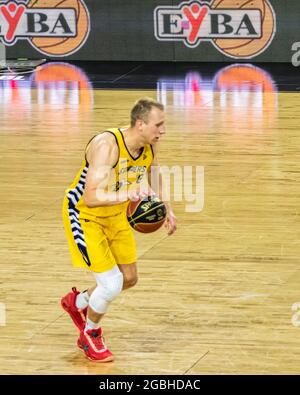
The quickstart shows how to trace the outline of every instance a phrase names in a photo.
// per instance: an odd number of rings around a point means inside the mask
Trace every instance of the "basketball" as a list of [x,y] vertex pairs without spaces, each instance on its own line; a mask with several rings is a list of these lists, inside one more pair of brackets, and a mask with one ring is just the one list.
[[90,28],[89,16],[85,5],[83,1],[79,0],[32,0],[28,3],[28,7],[33,8],[72,8],[76,10],[77,24],[77,36],[68,38],[55,38],[39,37],[30,39],[32,43],[39,51],[49,55],[56,56],[69,55],[82,46],[88,36]]
[[224,53],[230,56],[242,58],[242,57],[249,58],[258,55],[263,49],[269,45],[275,32],[275,16],[272,8],[268,0],[215,0],[212,4],[212,9],[228,9],[232,8],[237,9],[260,9],[262,16],[262,37],[258,39],[214,39],[213,41],[218,48]]
[[159,229],[163,224],[166,218],[166,208],[164,203],[156,196],[149,196],[141,200],[135,202],[131,201],[127,208],[127,218],[132,228],[139,232],[144,233],[151,233]]

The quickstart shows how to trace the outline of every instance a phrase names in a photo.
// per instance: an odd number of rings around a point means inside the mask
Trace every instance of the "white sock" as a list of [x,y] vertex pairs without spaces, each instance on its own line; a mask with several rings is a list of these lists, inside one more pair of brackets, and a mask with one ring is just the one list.
[[76,307],[81,310],[86,308],[88,306],[89,302],[89,295],[87,291],[88,290],[86,290],[77,295],[76,302]]
[[86,319],[86,325],[84,331],[85,332],[92,329],[98,329],[100,327],[100,323],[95,323],[90,320],[89,320],[88,316]]

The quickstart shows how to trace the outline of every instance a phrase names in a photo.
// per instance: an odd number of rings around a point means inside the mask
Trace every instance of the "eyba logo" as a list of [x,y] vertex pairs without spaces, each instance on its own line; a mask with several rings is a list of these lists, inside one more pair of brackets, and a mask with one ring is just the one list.
[[274,10],[268,0],[254,0],[250,2],[245,0],[214,0],[210,2],[192,1],[185,1],[177,6],[159,6],[154,9],[154,29],[155,37],[160,41],[182,41],[188,48],[196,48],[202,41],[209,41],[220,51],[231,57],[238,58],[250,58],[256,56],[267,48],[271,43],[275,33],[276,28],[275,23],[276,22]]
[[13,0],[0,4],[0,38],[4,44],[9,46],[13,45],[19,40],[27,40],[41,53],[52,56],[67,56],[79,50],[86,41],[90,31],[90,20],[88,10],[83,0],[65,0],[61,1],[55,0],[41,0],[17,1]]

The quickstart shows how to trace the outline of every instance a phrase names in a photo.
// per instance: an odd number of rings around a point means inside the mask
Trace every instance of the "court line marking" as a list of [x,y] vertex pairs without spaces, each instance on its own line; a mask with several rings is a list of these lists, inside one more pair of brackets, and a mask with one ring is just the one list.
[[183,373],[183,375],[185,375],[194,367],[200,362],[200,360],[204,359],[209,353],[209,350],[199,358],[192,366]]
[[114,83],[123,78],[142,67],[142,65],[141,64],[137,66],[128,72],[124,74],[112,81],[112,83]]

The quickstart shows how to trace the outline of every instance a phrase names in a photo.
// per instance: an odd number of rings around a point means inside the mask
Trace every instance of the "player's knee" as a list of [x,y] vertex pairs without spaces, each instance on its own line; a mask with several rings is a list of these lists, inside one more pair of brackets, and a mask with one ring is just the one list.
[[124,284],[123,288],[126,289],[131,288],[136,285],[138,281],[138,277],[137,274],[129,274],[124,276]]
[[99,314],[104,314],[107,310],[110,303],[119,295],[122,290],[123,286],[123,274],[119,271],[118,273],[105,279],[103,277],[101,281],[97,281],[98,285],[92,294],[89,301],[89,305],[92,309],[94,311]]
[[123,287],[124,280],[123,275],[120,271],[118,274],[113,277],[105,284],[105,288],[106,300],[109,302],[113,301],[120,293],[122,291]]

